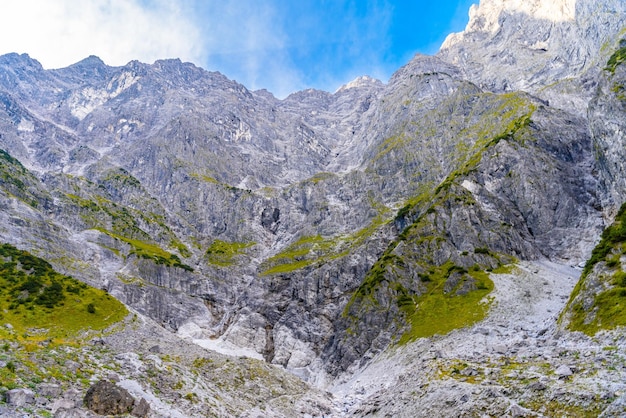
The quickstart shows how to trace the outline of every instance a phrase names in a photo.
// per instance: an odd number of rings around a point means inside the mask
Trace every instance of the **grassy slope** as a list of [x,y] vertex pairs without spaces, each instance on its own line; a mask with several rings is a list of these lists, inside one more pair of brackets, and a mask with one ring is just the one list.
[[70,338],[87,329],[101,330],[124,318],[128,313],[124,305],[102,290],[93,288],[68,276],[58,273],[44,260],[7,244],[0,245],[0,320],[5,324],[11,324],[10,328],[4,327],[0,328],[0,337],[5,338],[23,340],[30,338],[43,339],[57,339]]
[[[82,357],[80,348],[87,341],[127,317],[128,312],[124,305],[102,290],[91,287],[70,277],[56,272],[48,262],[7,244],[0,246],[0,325],[0,361],[5,364],[0,369],[0,388],[32,387],[42,382],[81,382],[88,386],[91,366],[88,359]],[[70,360],[74,362],[79,361],[80,369],[70,372],[66,366]],[[37,411],[38,416],[49,416],[47,411]]]
[[567,315],[569,319],[567,326],[570,330],[581,331],[589,335],[593,335],[600,330],[613,328],[626,325],[626,272],[621,260],[626,253],[626,203],[619,210],[613,223],[603,231],[600,241],[593,251],[585,266],[580,279],[573,292],[561,318],[562,322]]

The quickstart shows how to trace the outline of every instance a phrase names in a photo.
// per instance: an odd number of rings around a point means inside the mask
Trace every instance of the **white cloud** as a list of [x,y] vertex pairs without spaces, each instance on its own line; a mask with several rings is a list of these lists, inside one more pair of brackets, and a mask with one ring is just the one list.
[[150,63],[157,59],[174,58],[192,62],[208,70],[216,70],[252,89],[266,88],[281,98],[296,90],[313,87],[334,91],[340,85],[358,76],[367,74],[385,79],[389,72],[382,58],[387,47],[386,36],[389,29],[390,8],[387,0],[368,0],[360,12],[352,0],[339,0],[321,5],[317,1],[259,0],[7,0],[0,2],[0,54],[12,52],[27,53],[47,68],[65,67],[91,55],[97,55],[108,65],[123,65],[132,60]]
[[16,1],[4,1],[0,7],[0,54],[12,52],[25,53],[38,60],[47,68],[65,67],[90,55],[97,55],[109,65],[122,65],[133,59],[148,62],[163,58],[178,58],[200,64],[204,61],[199,31],[190,18],[190,12],[185,3],[161,0],[20,0]]
[[389,28],[391,9],[387,0],[369,0],[358,8],[349,0],[339,0],[322,4],[318,1],[238,0],[205,3],[201,8],[203,12],[198,14],[198,25],[203,31],[203,40],[207,53],[205,68],[223,72],[226,76],[236,79],[251,89],[266,88],[281,98],[296,90],[312,87],[333,91],[342,84],[364,74],[385,78],[389,73],[381,59],[384,51],[388,46],[387,35]]
[[227,77],[235,79],[251,89],[266,88],[281,97],[304,85],[302,69],[298,68],[291,59],[289,46],[292,40],[285,28],[285,19],[290,18],[276,5],[277,1],[237,0],[239,1],[206,2],[200,6],[201,1],[196,1],[198,8],[198,25],[203,31],[203,46],[207,54],[203,66],[210,70],[218,70],[224,73]]

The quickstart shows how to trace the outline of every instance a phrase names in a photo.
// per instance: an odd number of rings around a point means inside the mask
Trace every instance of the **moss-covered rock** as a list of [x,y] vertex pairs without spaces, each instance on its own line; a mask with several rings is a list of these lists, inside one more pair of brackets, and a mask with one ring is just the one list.
[[582,272],[581,277],[570,297],[569,301],[559,320],[570,330],[584,332],[589,335],[593,335],[601,330],[611,329],[626,326],[626,270],[624,262],[626,262],[626,204],[623,204],[615,217],[614,222],[603,231],[600,241],[593,251]]

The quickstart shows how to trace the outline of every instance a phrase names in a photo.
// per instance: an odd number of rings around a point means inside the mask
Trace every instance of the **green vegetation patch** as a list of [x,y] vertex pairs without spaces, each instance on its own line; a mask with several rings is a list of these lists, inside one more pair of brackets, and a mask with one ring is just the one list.
[[129,173],[128,171],[122,168],[116,168],[108,171],[102,180],[101,184],[106,185],[110,184],[118,188],[121,186],[127,186],[135,188],[139,188],[141,185],[140,181]]
[[265,261],[261,266],[262,275],[267,275],[288,273],[316,264],[324,263],[347,255],[360,246],[381,227],[389,221],[386,217],[387,212],[386,208],[380,210],[378,215],[365,227],[351,234],[342,234],[330,237],[324,237],[320,235],[310,236],[303,236],[283,250]]
[[475,152],[471,157],[467,159],[461,167],[447,176],[445,180],[436,187],[434,193],[436,194],[442,190],[448,189],[452,183],[456,181],[458,178],[467,176],[470,172],[474,171],[480,162],[485,151],[493,147],[503,140],[510,140],[517,139],[523,142],[524,138],[523,134],[525,129],[530,125],[532,115],[535,109],[533,107],[530,112],[519,117],[511,121],[502,132],[486,140],[477,142],[474,148]]
[[626,39],[622,39],[620,42],[620,48],[614,52],[608,61],[604,70],[614,74],[617,67],[626,61]]
[[128,244],[131,248],[127,256],[135,255],[139,258],[151,260],[156,264],[161,265],[180,268],[191,272],[195,270],[191,267],[182,263],[178,256],[162,249],[162,248],[155,244],[135,239],[131,239],[114,233],[101,228],[94,228],[111,237]]
[[30,335],[45,338],[64,338],[72,336],[84,329],[101,330],[123,319],[128,313],[124,305],[112,297],[105,291],[93,288],[68,276],[56,272],[48,262],[25,251],[19,250],[8,244],[2,244],[0,248],[0,321],[10,324],[18,335]]
[[336,177],[337,177],[337,175],[333,173],[325,172],[319,172],[309,179],[308,181],[312,182],[313,184],[317,184],[324,181],[327,181]]
[[211,176],[202,174],[195,173],[191,173],[190,176],[191,177],[201,181],[218,185],[221,184],[218,180]]
[[[183,257],[189,257],[193,255],[186,245],[181,242],[167,225],[165,215],[153,212],[162,210],[155,201],[148,198],[140,199],[138,206],[153,209],[151,210],[141,210],[113,201],[111,195],[121,193],[124,188],[131,188],[138,189],[140,194],[144,193],[138,180],[123,169],[109,170],[97,186],[92,182],[86,179],[75,177],[70,178],[75,193],[69,193],[65,195],[72,207],[68,212],[74,211],[78,213],[84,222],[84,227],[88,229],[97,229],[117,238],[124,237],[124,241],[134,244],[138,242],[146,243],[155,241],[166,244],[172,249],[176,250]],[[157,251],[136,251],[141,256],[153,254],[163,256],[166,260],[172,257]],[[174,258],[171,263],[161,260],[160,264],[176,264]],[[145,246],[139,245],[133,245],[139,249]]]
[[[405,176],[420,184],[434,179],[433,173],[443,173],[441,165],[435,162],[445,153],[445,160],[455,166],[460,167],[479,150],[515,133],[520,128],[515,125],[529,119],[536,109],[536,105],[525,94],[517,92],[504,94],[476,93],[473,88],[471,93],[459,91],[435,109],[417,120],[399,127],[397,133],[389,137],[378,146],[375,154],[372,158],[373,165],[367,170],[379,170],[397,169],[396,160],[404,160],[403,168]],[[461,115],[455,113],[457,108],[469,109]]]
[[278,274],[291,272],[309,266],[320,259],[332,249],[333,245],[333,240],[328,240],[319,235],[314,236],[303,236],[279,253],[270,258],[263,263],[264,269],[262,273],[264,275]]
[[621,250],[621,248],[626,241],[626,202],[620,208],[612,225],[611,225],[604,230],[601,236],[601,240],[593,250],[590,258],[586,263],[582,273],[582,277],[586,277],[597,263],[602,261],[607,262],[607,256],[615,250]]
[[243,242],[228,242],[216,239],[212,243],[206,251],[206,255],[210,264],[213,264],[218,266],[225,267],[232,265],[237,257],[238,256],[244,254],[246,249],[255,245],[255,242],[251,242],[247,243]]
[[[399,298],[398,302],[411,327],[400,339],[399,343],[403,344],[418,338],[447,334],[452,330],[469,326],[485,318],[490,305],[485,298],[494,288],[494,284],[485,272],[479,270],[467,272],[462,268],[448,263],[435,269],[433,274],[428,275],[427,290],[423,295]],[[455,271],[461,274],[459,282],[449,291],[444,290],[451,273]],[[462,287],[468,283],[472,289],[466,292],[461,291]]]
[[[494,147],[501,141],[516,141],[523,144],[529,138],[528,131],[536,106],[516,94],[506,94],[507,98],[501,106],[500,112],[506,116],[506,125],[494,129],[498,133],[494,135],[494,131],[481,131],[475,135],[480,137],[461,159],[459,166],[449,174],[437,185],[425,184],[417,195],[407,200],[396,216],[396,221],[405,218],[409,218],[426,209],[432,210],[432,201],[442,192],[448,192],[451,186],[456,183],[458,179],[463,178],[475,170],[480,163],[485,152]],[[464,194],[455,196],[455,201],[467,200],[470,205],[475,203],[471,194]]]
[[38,197],[33,191],[41,191],[31,187],[39,182],[20,162],[5,151],[0,149],[0,187],[4,188],[9,194],[16,197],[32,207],[37,208],[39,204],[39,200],[41,197],[41,193]]
[[449,261],[442,265],[424,264],[418,269],[423,271],[417,274],[419,285],[405,286],[401,277],[407,262],[401,257],[392,253],[387,253],[378,260],[354,295],[344,312],[346,315],[353,303],[364,305],[378,306],[377,293],[383,289],[390,291],[409,328],[400,338],[398,344],[404,344],[419,338],[448,333],[452,330],[469,326],[485,318],[490,306],[489,300],[486,298],[495,286],[487,274],[477,265],[468,270]]
[[[594,249],[582,272],[581,277],[573,291],[566,307],[561,316],[561,321],[569,314],[569,322],[567,326],[570,330],[581,331],[591,336],[603,329],[613,329],[619,326],[626,326],[626,274],[619,258],[626,254],[626,202],[620,208],[613,223],[603,231],[600,241]],[[609,273],[594,272],[595,267],[601,264]],[[593,293],[592,287],[601,289]],[[592,280],[599,283],[591,283]]]

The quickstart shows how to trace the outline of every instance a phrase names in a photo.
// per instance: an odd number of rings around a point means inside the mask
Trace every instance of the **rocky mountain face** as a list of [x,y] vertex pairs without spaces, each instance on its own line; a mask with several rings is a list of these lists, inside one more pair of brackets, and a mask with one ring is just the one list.
[[[495,315],[513,315],[485,301],[509,300],[500,286],[517,286],[524,280],[542,282],[531,263],[583,264],[626,196],[624,164],[626,6],[621,0],[482,1],[470,10],[470,21],[464,33],[450,35],[436,56],[417,55],[385,84],[364,76],[332,93],[307,89],[279,101],[267,91],[251,91],[221,75],[175,60],[110,67],[94,56],[61,70],[47,70],[27,55],[0,56],[0,240],[44,258],[60,272],[107,291],[144,319],[165,329],[145,333],[175,333],[183,339],[170,345],[177,350],[186,343],[228,353],[239,353],[281,367],[319,387],[330,388],[367,369],[372,362],[393,347],[413,347],[425,356],[434,336],[483,322],[496,347],[512,335],[500,333]],[[395,385],[367,389],[337,414],[384,411],[418,417],[418,411],[397,405],[391,386],[407,396],[409,386]],[[555,317],[526,332],[539,347],[550,347],[552,335],[570,332],[557,328]],[[329,410],[331,402],[315,391],[301,411]],[[554,275],[553,292],[571,292],[571,270]],[[432,385],[438,389],[419,396],[432,403],[435,414],[447,385]],[[456,365],[434,356],[428,370],[451,371]],[[215,405],[216,414],[243,413],[253,402],[245,402],[231,410]],[[453,332],[445,341],[459,347],[449,352],[470,351]],[[524,306],[531,310],[552,297],[546,291]],[[566,306],[557,304],[541,311],[542,321]],[[584,286],[582,298],[593,299],[600,286]],[[174,400],[176,390],[159,386],[159,393]],[[512,354],[505,348],[489,361],[498,362]],[[204,382],[204,394],[209,398],[220,391]],[[551,348],[536,349],[550,359],[559,357]],[[523,390],[517,387],[505,396],[519,400]],[[274,413],[289,415],[288,406],[274,405]],[[119,351],[124,344],[114,337],[106,342]],[[414,380],[425,384],[435,378],[424,373]],[[532,272],[507,270],[517,262]],[[192,399],[186,414],[199,413]],[[456,404],[444,406],[446,413],[460,410]],[[507,412],[506,402],[489,413]],[[392,376],[406,379],[397,369]]]

